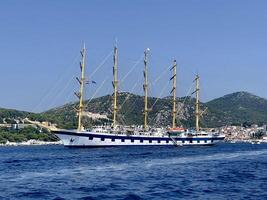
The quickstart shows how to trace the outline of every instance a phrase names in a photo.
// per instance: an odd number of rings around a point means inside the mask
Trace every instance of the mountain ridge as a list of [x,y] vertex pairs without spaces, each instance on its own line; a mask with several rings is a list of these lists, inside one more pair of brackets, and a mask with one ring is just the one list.
[[[248,92],[242,91],[229,94],[223,96],[201,104],[201,111],[207,110],[203,115],[201,123],[202,127],[215,127],[233,124],[252,123],[262,124],[267,122],[267,99],[260,97]],[[5,118],[13,119],[22,118],[26,116],[32,119],[40,121],[49,121],[57,124],[62,128],[74,128],[77,124],[75,106],[77,109],[77,102],[73,102],[39,113],[34,113],[12,109],[8,109],[0,108],[0,123]],[[133,124],[140,125],[143,123],[143,96],[134,94],[127,92],[121,92],[118,96],[118,104],[120,105],[118,115],[119,123],[127,125]],[[151,125],[158,126],[167,126],[171,124],[171,120],[172,102],[169,96],[161,98],[151,97],[148,98],[149,108],[153,107],[152,111],[149,114],[149,121]],[[194,105],[195,99],[191,97],[177,97],[177,108],[179,112],[177,117],[178,121],[178,125],[182,125],[188,127],[194,127]],[[99,113],[105,115],[111,119],[112,113],[113,99],[112,95],[108,94],[94,99],[85,101],[86,107],[85,111],[95,113]],[[87,118],[83,120],[87,127],[88,126],[109,122],[111,121],[93,121]]]

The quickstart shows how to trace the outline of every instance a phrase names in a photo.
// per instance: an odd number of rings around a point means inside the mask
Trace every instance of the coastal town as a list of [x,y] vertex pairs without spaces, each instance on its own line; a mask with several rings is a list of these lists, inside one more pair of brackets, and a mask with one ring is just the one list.
[[255,142],[253,141],[262,142],[267,142],[267,138],[266,125],[262,126],[259,126],[255,124],[254,124],[247,127],[243,126],[226,126],[218,128],[218,131],[223,134],[225,135],[225,141],[232,142],[230,143],[241,142]]

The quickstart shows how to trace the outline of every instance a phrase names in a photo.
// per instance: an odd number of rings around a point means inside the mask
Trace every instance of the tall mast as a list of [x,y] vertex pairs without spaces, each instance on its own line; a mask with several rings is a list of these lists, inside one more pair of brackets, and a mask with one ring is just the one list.
[[173,108],[172,113],[173,117],[172,122],[172,127],[175,128],[176,126],[176,112],[177,114],[176,107],[176,83],[177,85],[176,81],[176,77],[177,73],[176,75],[177,65],[176,60],[174,60],[173,67],[172,66],[173,74],[173,75],[170,80],[173,80],[173,87],[171,92],[173,95]]
[[148,63],[147,57],[148,55],[149,49],[147,48],[144,52],[144,68],[145,66],[144,71],[144,86],[143,84],[145,98],[144,101],[144,129],[147,129],[148,117],[148,74],[147,76],[148,72],[148,65],[147,67]]
[[86,54],[85,43],[81,52],[81,54],[82,58],[80,64],[81,74],[81,78],[76,78],[78,81],[80,85],[80,90],[78,94],[76,92],[75,94],[79,99],[78,119],[78,126],[77,130],[80,131],[81,131],[83,127],[82,126],[82,118],[84,107],[84,93],[85,75],[85,58]]
[[114,59],[113,72],[114,82],[113,80],[114,95],[113,102],[114,100],[113,105],[114,103],[113,112],[113,127],[117,126],[116,125],[117,109],[118,111],[117,105],[117,101],[118,85],[118,50],[116,45],[115,44],[114,51]]
[[194,109],[196,109],[195,113],[196,121],[196,132],[199,132],[200,129],[199,124],[199,118],[200,114],[199,109],[199,90],[200,92],[199,82],[200,78],[199,75],[196,75],[196,80],[195,78],[196,84],[196,92],[195,90],[196,96],[196,105],[195,103],[196,108]]

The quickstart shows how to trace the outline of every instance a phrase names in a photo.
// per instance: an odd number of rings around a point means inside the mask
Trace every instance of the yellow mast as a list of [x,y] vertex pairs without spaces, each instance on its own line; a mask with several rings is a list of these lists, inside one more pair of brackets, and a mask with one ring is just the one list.
[[114,103],[113,112],[113,126],[115,129],[116,124],[117,110],[118,110],[117,105],[117,101],[118,85],[118,50],[116,45],[115,44],[114,51],[114,58],[113,75],[114,79],[113,84],[114,92],[113,105]]
[[176,83],[177,85],[176,80],[176,75],[177,65],[176,60],[174,60],[173,67],[172,66],[173,71],[173,75],[171,79],[172,81],[173,79],[173,87],[171,92],[173,95],[173,109],[172,113],[173,117],[172,122],[172,127],[175,128],[176,126],[176,112],[177,114],[176,107]]
[[196,75],[196,80],[195,78],[196,84],[196,92],[195,90],[196,96],[196,106],[195,104],[196,108],[194,109],[196,109],[195,113],[196,121],[196,132],[199,132],[200,129],[199,124],[199,118],[200,114],[199,109],[199,93],[200,89],[199,82],[200,78],[199,75]]
[[148,72],[147,65],[148,63],[147,56],[149,49],[147,48],[144,52],[144,65],[145,69],[144,70],[144,85],[143,85],[145,97],[144,100],[144,129],[147,129],[148,117],[148,78],[147,74]]
[[85,43],[81,52],[82,59],[80,63],[81,75],[81,79],[77,78],[76,78],[78,81],[80,85],[80,90],[78,94],[76,93],[75,93],[76,95],[79,99],[78,119],[78,126],[77,130],[80,131],[83,129],[82,122],[82,118],[84,107],[84,93],[85,75],[85,58],[86,54]]

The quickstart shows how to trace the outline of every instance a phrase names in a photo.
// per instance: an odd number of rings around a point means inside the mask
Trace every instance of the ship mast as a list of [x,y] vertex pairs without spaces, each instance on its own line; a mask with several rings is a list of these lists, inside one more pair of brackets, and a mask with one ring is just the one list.
[[199,93],[200,89],[199,82],[200,78],[199,75],[196,75],[196,80],[195,78],[196,86],[196,91],[195,89],[196,97],[196,101],[195,108],[196,106],[195,110],[196,109],[195,113],[196,121],[196,132],[199,132],[200,129],[199,124],[199,118],[200,114],[199,109]]
[[173,74],[173,75],[170,80],[173,80],[173,87],[171,92],[173,95],[173,108],[172,113],[173,117],[172,122],[172,128],[175,128],[176,126],[176,112],[177,114],[176,107],[176,77],[177,73],[176,75],[177,65],[176,60],[174,60],[173,67],[172,66]]
[[118,50],[116,45],[115,44],[114,51],[114,60],[113,71],[113,75],[114,79],[112,83],[113,84],[114,92],[113,105],[114,103],[113,112],[113,125],[114,129],[116,125],[117,109],[118,111],[117,105],[117,101],[118,85]]
[[147,48],[144,52],[144,86],[143,84],[144,92],[144,96],[145,94],[144,101],[144,129],[147,129],[148,117],[148,74],[147,76],[148,72],[148,65],[147,67],[148,62],[147,58],[149,50],[149,48]]
[[80,64],[81,74],[81,78],[79,79],[78,77],[76,78],[78,81],[80,85],[80,90],[78,94],[76,92],[75,94],[79,99],[78,119],[78,126],[77,130],[80,131],[83,129],[82,122],[82,118],[84,107],[84,93],[85,75],[85,58],[86,54],[85,43],[82,50],[81,49],[81,54],[82,58]]

